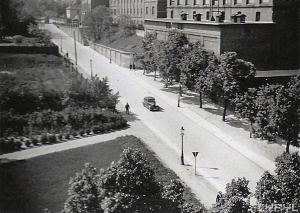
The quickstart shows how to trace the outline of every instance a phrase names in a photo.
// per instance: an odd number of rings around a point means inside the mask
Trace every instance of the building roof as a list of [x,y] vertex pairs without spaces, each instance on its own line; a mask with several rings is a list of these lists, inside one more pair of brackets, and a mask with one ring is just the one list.
[[289,76],[293,76],[300,75],[300,70],[272,70],[268,71],[257,71],[256,74],[255,78],[256,77],[272,77]]

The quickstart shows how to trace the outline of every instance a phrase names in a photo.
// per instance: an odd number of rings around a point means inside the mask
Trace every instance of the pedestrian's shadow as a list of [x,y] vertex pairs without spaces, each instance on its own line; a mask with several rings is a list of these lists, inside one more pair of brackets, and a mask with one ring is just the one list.
[[128,115],[126,112],[127,111],[121,111],[119,112],[127,121],[128,122],[133,122],[141,120],[139,119],[138,119],[136,114],[131,112],[130,111]]

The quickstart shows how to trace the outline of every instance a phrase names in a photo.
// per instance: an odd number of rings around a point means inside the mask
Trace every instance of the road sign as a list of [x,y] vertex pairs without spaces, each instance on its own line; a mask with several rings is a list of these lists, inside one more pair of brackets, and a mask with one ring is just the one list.
[[195,176],[196,174],[196,158],[199,152],[192,152],[193,156],[194,154],[195,160]]
[[199,152],[192,152],[195,158],[196,158]]

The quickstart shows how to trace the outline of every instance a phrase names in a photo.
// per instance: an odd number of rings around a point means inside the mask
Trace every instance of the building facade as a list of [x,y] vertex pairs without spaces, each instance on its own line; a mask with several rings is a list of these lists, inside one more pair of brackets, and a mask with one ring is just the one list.
[[187,35],[191,41],[195,41],[200,40],[206,49],[214,52],[219,55],[227,51],[234,51],[238,53],[239,57],[254,63],[258,70],[295,69],[299,69],[299,0],[205,0],[168,0],[167,15],[168,17],[164,19],[145,19],[145,32],[155,32],[158,39],[167,39],[169,30],[177,30],[181,31]]
[[139,25],[144,25],[144,20],[146,19],[167,18],[167,0],[110,0],[110,8],[112,11],[114,22],[117,22],[118,18],[123,15],[126,15],[130,17],[133,23],[134,24],[138,26]]

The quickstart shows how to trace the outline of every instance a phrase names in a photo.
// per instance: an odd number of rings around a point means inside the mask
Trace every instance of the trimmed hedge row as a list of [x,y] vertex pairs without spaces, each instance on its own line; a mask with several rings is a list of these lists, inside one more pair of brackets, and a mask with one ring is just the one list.
[[90,127],[85,130],[73,130],[70,132],[55,134],[46,134],[38,135],[34,136],[30,139],[22,137],[18,138],[11,137],[4,139],[5,138],[0,138],[0,153],[7,153],[17,151],[22,149],[22,146],[30,147],[35,146],[50,144],[52,144],[66,140],[68,140],[72,138],[77,138],[78,136],[82,137],[91,135],[91,133],[96,134],[102,134],[112,130],[123,128],[127,126],[127,121],[123,119],[124,120],[117,120],[116,122],[108,123],[101,124],[92,126],[90,130]]

